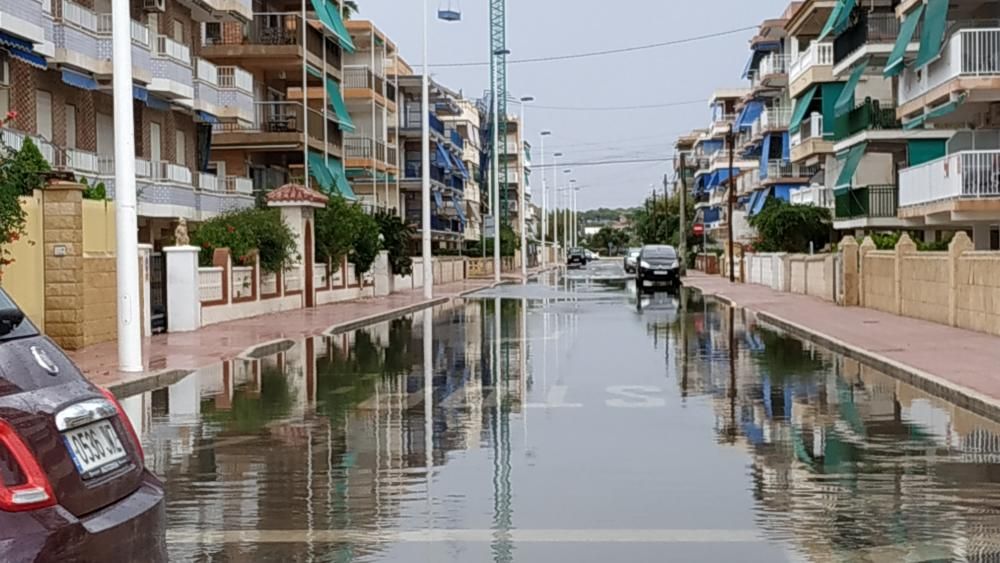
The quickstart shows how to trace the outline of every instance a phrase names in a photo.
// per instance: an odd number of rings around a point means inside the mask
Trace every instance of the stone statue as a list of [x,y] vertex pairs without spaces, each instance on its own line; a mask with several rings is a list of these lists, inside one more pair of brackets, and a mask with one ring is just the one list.
[[186,218],[179,218],[177,226],[175,229],[175,246],[190,246],[190,238],[188,232]]

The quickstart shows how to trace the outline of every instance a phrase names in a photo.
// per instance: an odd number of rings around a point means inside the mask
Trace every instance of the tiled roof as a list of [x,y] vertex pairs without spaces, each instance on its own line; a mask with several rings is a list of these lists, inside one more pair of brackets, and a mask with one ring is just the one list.
[[275,202],[289,203],[296,202],[326,204],[329,200],[328,196],[299,184],[287,184],[270,192],[267,196],[268,203]]

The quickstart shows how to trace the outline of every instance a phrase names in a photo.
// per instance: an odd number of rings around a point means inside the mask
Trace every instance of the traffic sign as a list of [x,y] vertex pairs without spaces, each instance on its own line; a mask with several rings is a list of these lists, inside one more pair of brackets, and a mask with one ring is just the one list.
[[702,236],[704,233],[704,224],[700,223],[697,223],[693,225],[693,234],[697,236]]

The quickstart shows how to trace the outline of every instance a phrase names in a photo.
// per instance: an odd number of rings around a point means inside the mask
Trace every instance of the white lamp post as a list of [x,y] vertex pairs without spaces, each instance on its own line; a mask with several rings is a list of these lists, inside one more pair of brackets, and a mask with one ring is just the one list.
[[545,165],[545,154],[544,147],[545,137],[552,135],[551,131],[545,130],[540,133],[540,157],[542,185],[542,195],[541,244],[542,251],[541,254],[541,266],[544,271],[547,264],[547,187]]
[[422,158],[421,162],[422,176],[421,201],[422,211],[422,246],[423,294],[425,299],[433,299],[433,275],[432,252],[431,220],[430,153],[430,122],[428,44],[428,0],[423,0],[422,14],[423,32],[423,46],[422,97]]
[[553,236],[553,243],[556,250],[556,256],[558,261],[560,255],[559,251],[560,245],[559,235],[558,231],[560,222],[559,219],[559,190],[558,159],[565,155],[561,152],[556,152],[553,154],[554,184],[553,188],[554,192],[554,214],[553,218],[555,222]]
[[[571,195],[567,194],[566,202],[564,224],[564,242],[565,252],[568,252],[569,248],[571,248],[570,243],[570,229]],[[572,169],[567,169],[562,172],[568,175],[572,173]],[[571,188],[567,188],[567,191],[571,191]],[[574,180],[570,180],[571,185]]]
[[522,146],[517,148],[520,150],[519,161],[521,164],[520,170],[519,201],[519,215],[522,281],[527,281],[527,243],[526,220],[527,211],[526,202],[527,175],[526,172],[526,156],[524,144],[526,137],[527,131],[525,123],[525,105],[534,101],[534,97],[530,96],[520,97],[520,111],[521,115],[520,128],[521,126],[520,137],[522,140]]

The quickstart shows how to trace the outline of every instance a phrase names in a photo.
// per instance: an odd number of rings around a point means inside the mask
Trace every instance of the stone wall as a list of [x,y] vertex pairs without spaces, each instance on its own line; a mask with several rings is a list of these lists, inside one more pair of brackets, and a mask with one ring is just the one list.
[[895,253],[891,251],[871,251],[863,253],[861,258],[862,306],[891,313],[896,313],[895,280]]
[[45,330],[60,346],[72,350],[81,348],[84,344],[84,321],[83,317],[84,299],[83,243],[82,222],[82,190],[77,184],[48,186],[42,193],[43,241],[44,270]]
[[[802,254],[769,253],[745,254],[742,263],[747,283],[767,286],[775,290],[813,296],[829,301],[837,301],[837,293],[840,286],[836,277],[836,264],[837,256],[830,254],[810,255]],[[728,275],[725,270],[722,275]]]
[[966,252],[960,256],[957,262],[957,283],[955,299],[955,325],[963,328],[1000,335],[1000,252]]
[[83,269],[85,284],[83,295],[83,346],[88,346],[117,338],[117,303],[116,258],[114,254],[103,253],[94,255],[86,254],[83,259]]
[[907,316],[944,324],[948,324],[949,312],[949,286],[948,255],[944,252],[927,252],[903,257],[900,265],[901,285],[900,283],[901,315]]

